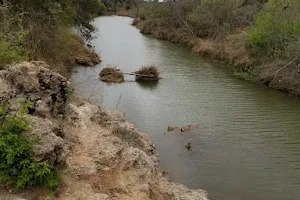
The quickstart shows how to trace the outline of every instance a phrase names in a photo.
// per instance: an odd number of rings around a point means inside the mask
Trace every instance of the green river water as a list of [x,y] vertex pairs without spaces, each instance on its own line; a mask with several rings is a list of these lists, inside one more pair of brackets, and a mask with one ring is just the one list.
[[[161,168],[169,172],[171,180],[184,184],[190,188],[200,188],[208,191],[210,200],[300,200],[300,101],[281,92],[273,90],[245,81],[233,76],[230,71],[217,64],[202,58],[185,47],[142,35],[135,27],[131,26],[132,18],[111,16],[96,18],[94,24],[98,27],[97,36],[92,42],[104,62],[93,68],[78,67],[72,74],[71,83],[77,90],[77,95],[88,98],[94,103],[108,109],[118,109],[124,112],[127,119],[136,125],[138,129],[148,134],[153,140],[160,155],[161,163]],[[108,64],[113,64],[123,71],[128,72],[135,71],[145,64],[155,64],[160,66],[161,75],[163,79],[157,84],[142,84],[135,82],[133,76],[125,76],[126,82],[122,84],[107,84],[99,81],[99,71]],[[179,131],[167,132],[167,126],[182,126],[190,124],[194,125],[191,131],[183,133]],[[184,147],[190,141],[192,145],[192,151],[187,151]]]

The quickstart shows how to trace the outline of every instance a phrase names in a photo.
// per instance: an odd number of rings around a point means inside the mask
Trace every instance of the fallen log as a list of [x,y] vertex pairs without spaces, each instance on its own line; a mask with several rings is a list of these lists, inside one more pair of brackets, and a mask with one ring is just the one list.
[[157,81],[161,79],[163,79],[152,74],[148,75],[136,73],[129,73],[123,72],[123,74],[130,75],[134,75],[136,79],[136,81]]
[[139,76],[148,77],[155,78],[155,76],[151,74],[152,75],[148,75],[133,73],[134,72],[130,73],[123,72],[123,74],[130,75],[134,75]]

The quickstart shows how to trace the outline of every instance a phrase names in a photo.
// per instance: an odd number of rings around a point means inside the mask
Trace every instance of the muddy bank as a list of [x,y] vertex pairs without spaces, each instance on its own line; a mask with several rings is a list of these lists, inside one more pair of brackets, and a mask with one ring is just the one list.
[[285,92],[298,97],[300,96],[300,76],[299,69],[294,67],[290,67],[280,60],[272,60],[260,62],[249,56],[248,47],[248,28],[239,28],[227,35],[223,35],[223,39],[219,40],[211,38],[198,38],[194,36],[192,32],[184,28],[176,29],[172,29],[161,26],[159,21],[143,20],[135,18],[133,24],[144,34],[150,35],[156,38],[169,41],[175,43],[183,44],[189,47],[192,51],[197,53],[202,56],[218,61],[226,65],[226,67],[233,71],[234,75],[246,80],[249,80],[256,83]]
[[[140,132],[130,123],[126,121],[122,113],[115,111],[106,111],[83,100],[70,98],[71,91],[67,80],[62,76],[49,70],[47,65],[42,62],[32,62],[19,64],[8,69],[0,71],[0,94],[1,102],[8,102],[13,109],[16,103],[25,98],[29,98],[34,106],[28,115],[32,129],[27,133],[39,137],[40,141],[34,148],[34,159],[41,161],[46,161],[52,166],[61,170],[63,175],[63,180],[60,187],[54,193],[55,199],[64,200],[82,199],[95,200],[126,200],[130,199],[137,200],[143,199],[148,200],[208,200],[206,192],[200,189],[196,190],[191,190],[182,185],[170,182],[165,174],[159,168],[159,160],[154,145],[146,134]],[[16,191],[6,185],[1,185],[0,190],[1,199],[53,199],[48,196],[48,192],[40,188],[34,188],[23,191]]]

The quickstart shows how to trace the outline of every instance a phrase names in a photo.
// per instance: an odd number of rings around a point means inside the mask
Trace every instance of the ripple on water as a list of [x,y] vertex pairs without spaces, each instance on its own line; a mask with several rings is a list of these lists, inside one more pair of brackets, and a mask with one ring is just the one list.
[[[285,94],[238,79],[219,66],[203,59],[186,48],[180,46],[141,35],[138,30],[129,25],[132,19],[121,17],[102,17],[96,19],[94,23],[99,29],[99,37],[93,40],[93,44],[101,55],[103,62],[95,68],[78,68],[71,78],[71,82],[81,95],[87,98],[91,97],[93,102],[108,108],[118,108],[125,112],[127,119],[135,123],[138,128],[148,133],[154,141],[161,156],[161,167],[169,171],[173,180],[183,183],[192,188],[202,188],[208,190],[211,199],[234,200],[284,200],[300,200],[300,104],[298,100],[289,97]],[[156,85],[145,85],[132,82],[127,82],[121,85],[107,85],[98,81],[98,73],[106,64],[115,64],[124,71],[129,72],[136,70],[145,64],[159,64],[164,79]],[[183,133],[177,131],[166,133],[168,125],[179,126],[188,124],[198,125],[189,132]],[[188,141],[192,141],[192,151],[188,151],[183,147]],[[126,80],[133,81],[132,77],[125,76]]]

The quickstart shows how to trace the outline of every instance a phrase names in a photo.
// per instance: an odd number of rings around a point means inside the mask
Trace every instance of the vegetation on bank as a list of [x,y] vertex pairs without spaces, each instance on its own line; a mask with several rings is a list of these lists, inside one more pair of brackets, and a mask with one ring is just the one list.
[[[171,1],[167,0],[162,2],[150,1],[152,2],[140,2],[137,7],[136,17],[134,23],[140,28],[142,33],[149,34],[161,39],[168,40],[172,42],[185,44],[191,47],[194,51],[206,56],[233,64],[235,72],[246,77],[252,76],[251,80],[300,96],[300,60],[299,56],[300,46],[300,1],[294,0],[230,0],[226,1],[220,0],[191,0]],[[244,75],[249,72],[249,76]]]
[[118,69],[114,66],[108,66],[104,68],[103,68],[99,75],[100,75],[100,80],[101,80],[105,82],[109,82],[120,83],[124,82],[124,74]]
[[159,79],[159,74],[160,74],[156,66],[152,65],[148,66],[145,66],[143,67],[139,70],[135,72],[135,75],[136,81],[158,81]]
[[141,67],[138,71],[129,73],[127,72],[122,72],[114,66],[109,65],[104,68],[101,71],[99,75],[100,76],[100,80],[106,82],[120,83],[124,82],[124,74],[128,75],[132,75],[135,76],[135,80],[138,81],[157,81],[160,79],[159,74],[160,74],[157,67],[153,65],[145,66]]
[[115,13],[119,11],[120,10],[124,10],[128,11],[137,7],[138,3],[143,1],[137,0],[102,0],[104,7],[103,14],[108,13]]
[[33,146],[38,140],[38,138],[34,139],[25,135],[25,131],[30,131],[29,122],[25,115],[28,113],[28,109],[32,108],[32,104],[28,99],[20,103],[20,108],[13,113],[10,113],[10,107],[7,105],[1,105],[0,108],[0,177],[0,183],[8,183],[17,189],[21,189],[33,186],[42,186],[48,189],[53,189],[59,185],[60,177],[58,170],[51,168],[47,162],[36,162],[32,160]]
[[[0,1],[0,69],[5,67],[10,64],[21,61],[28,60],[41,60],[47,62],[54,69],[65,74],[75,63],[75,57],[78,55],[91,53],[91,51],[85,47],[82,37],[86,40],[91,39],[91,32],[96,29],[89,23],[100,11],[103,4],[100,0],[87,0],[83,1],[79,0],[45,0],[37,2],[36,1],[24,0],[23,1],[15,0],[7,1]],[[76,27],[79,33],[74,33],[74,27]]]

